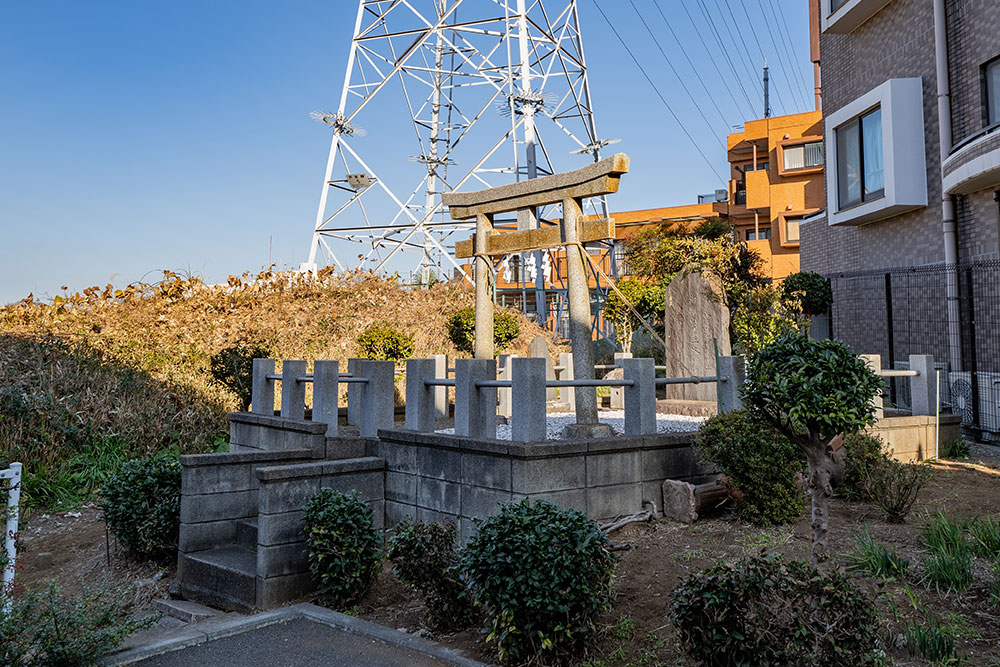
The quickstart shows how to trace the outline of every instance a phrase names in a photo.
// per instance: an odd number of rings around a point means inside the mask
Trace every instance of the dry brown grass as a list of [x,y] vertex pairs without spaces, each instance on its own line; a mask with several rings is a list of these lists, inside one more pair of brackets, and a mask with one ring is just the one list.
[[[136,283],[122,290],[93,287],[76,294],[64,294],[45,304],[30,298],[0,310],[0,458],[22,459],[31,471],[56,467],[84,447],[114,439],[132,456],[151,454],[168,447],[184,452],[204,451],[227,430],[226,413],[237,408],[236,396],[212,382],[209,372],[210,357],[216,352],[239,342],[266,343],[277,359],[340,359],[357,356],[355,337],[369,325],[383,320],[414,336],[415,356],[457,352],[448,339],[445,322],[450,313],[473,302],[471,287],[458,282],[439,284],[427,289],[406,289],[388,278],[359,273],[339,277],[323,271],[316,277],[289,272],[265,271],[256,275],[231,276],[225,285],[207,285],[199,278],[164,271],[163,280],[154,284]],[[519,315],[523,333],[509,352],[525,355],[530,338],[542,332]]]

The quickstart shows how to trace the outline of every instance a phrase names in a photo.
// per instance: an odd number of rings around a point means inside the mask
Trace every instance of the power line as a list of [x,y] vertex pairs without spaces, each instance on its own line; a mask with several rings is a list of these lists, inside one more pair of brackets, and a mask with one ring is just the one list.
[[[659,4],[659,0],[654,0],[654,4],[660,14],[663,21],[674,38],[680,50],[684,55],[695,74],[696,77],[701,83],[706,92],[714,102],[714,97],[708,90],[703,77],[699,75],[698,71],[687,52],[687,50],[681,42]],[[698,36],[709,59],[717,73],[720,81],[731,99],[738,114],[742,115],[742,111],[739,103],[734,94],[733,88],[725,84],[724,77],[718,65],[712,55],[700,31],[696,29],[694,31]],[[692,26],[694,26],[693,19]]]
[[[629,0],[630,4],[649,35],[688,96],[699,111],[702,111],[696,100],[676,69],[667,56],[659,41],[650,28],[648,24],[635,5],[633,0]],[[715,132],[704,113],[701,113],[701,117],[712,132],[719,140],[723,151],[727,150],[726,146]],[[716,104],[716,108],[720,115],[724,129],[729,129],[721,112]]]
[[777,23],[777,19],[769,17],[767,11],[767,5],[761,0],[760,4],[760,11],[769,35],[777,60],[784,74],[786,82],[790,90],[794,90],[796,97],[796,104],[801,104],[803,92],[799,81],[793,77],[793,69],[790,64],[786,64],[787,49],[785,45],[784,35]]
[[[811,95],[809,88],[802,75],[800,68],[795,67],[795,60],[791,46],[791,39],[787,21],[784,16],[770,0],[768,0],[767,5],[771,10],[774,21],[775,29],[779,32],[780,40],[772,40],[778,42],[785,52],[789,63],[789,68],[797,78],[798,83],[802,92],[805,108],[809,108],[809,102]],[[783,29],[778,26],[778,18],[779,14],[781,18]],[[765,8],[765,3],[761,0],[762,13]]]
[[600,5],[598,0],[593,0],[595,6],[618,40],[636,65],[639,70],[650,85],[663,104],[692,144],[721,183],[727,183],[726,179],[722,177],[694,139],[687,129],[643,67],[609,19]]
[[[767,57],[758,37],[755,24],[747,8],[745,0],[739,0],[747,20],[747,24],[759,51],[764,61],[763,65],[767,66]],[[796,91],[793,87],[793,82],[788,76],[783,64],[779,58],[779,65],[781,66],[785,79],[784,83],[787,87],[790,101],[793,107],[797,103],[796,96]],[[788,107],[782,104],[784,110],[787,114]],[[726,0],[728,6],[730,0]],[[774,91],[777,93],[777,86]]]
[[[737,30],[736,34],[731,26],[733,15],[732,9],[729,5],[729,0],[725,0],[731,18],[727,21],[726,14],[718,0],[714,0],[713,4],[720,17],[719,23],[723,25],[727,34],[729,42],[734,48],[736,61],[743,65],[747,74],[747,81],[751,91],[759,92],[763,101],[763,95],[760,84],[760,74],[753,64],[753,59],[750,55],[746,41]],[[709,17],[712,17],[711,11],[705,1],[705,9]],[[739,52],[742,46],[743,54]]]
[[[743,93],[751,109],[752,116],[755,106],[743,85],[740,75],[736,71],[727,49],[719,33],[711,20],[711,16],[702,0],[697,0],[699,6],[702,10],[708,25],[720,48],[739,87]],[[682,6],[687,10],[682,0],[680,0]]]
[[[750,80],[760,82],[761,68],[766,66],[767,58],[761,46],[752,22],[749,22],[749,15],[747,25],[757,46],[761,59],[757,67],[750,66]],[[732,19],[732,22],[737,24],[736,32],[739,36],[744,48],[747,58],[748,65],[753,62],[750,56],[748,42],[739,26],[740,22],[736,22],[736,14],[729,0],[725,0],[726,7]],[[780,107],[785,108],[784,102],[776,86],[773,90],[774,96],[777,100]],[[722,14],[721,8],[716,1],[716,6]],[[768,107],[771,103],[768,99]],[[728,25],[729,22],[722,21]]]

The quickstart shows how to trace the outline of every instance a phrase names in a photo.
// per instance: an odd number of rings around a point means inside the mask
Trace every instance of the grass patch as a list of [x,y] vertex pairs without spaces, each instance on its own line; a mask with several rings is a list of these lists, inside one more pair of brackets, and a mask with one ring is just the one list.
[[925,570],[925,579],[940,592],[950,593],[965,590],[973,582],[973,562],[972,553],[962,524],[938,512],[925,523],[922,529],[922,536],[931,553],[924,562]]
[[991,559],[1000,559],[1000,521],[991,516],[976,516],[967,523],[967,530],[971,540],[971,549],[976,555]]
[[850,562],[848,570],[864,572],[874,577],[887,580],[905,577],[909,569],[909,561],[894,550],[890,550],[874,538],[866,527],[864,532],[857,535],[855,553],[843,556]]

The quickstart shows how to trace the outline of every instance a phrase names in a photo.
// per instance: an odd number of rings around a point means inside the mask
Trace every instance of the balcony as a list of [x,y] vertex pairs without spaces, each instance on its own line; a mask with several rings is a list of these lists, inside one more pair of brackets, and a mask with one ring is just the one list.
[[824,33],[848,34],[860,26],[882,9],[891,0],[822,0],[821,10],[822,24],[822,29]]
[[965,194],[1000,185],[1000,124],[986,129],[970,138],[955,148],[942,164],[944,190],[949,194]]
[[762,170],[751,171],[746,173],[746,205],[748,209],[761,209],[770,207],[770,184],[768,171],[761,169]]

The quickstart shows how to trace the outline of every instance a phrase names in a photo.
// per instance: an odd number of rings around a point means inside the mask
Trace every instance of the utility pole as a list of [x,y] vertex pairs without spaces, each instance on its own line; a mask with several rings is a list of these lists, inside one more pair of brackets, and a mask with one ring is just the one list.
[[769,69],[765,63],[763,70],[763,82],[764,104],[764,118],[771,118],[771,108],[769,102]]

